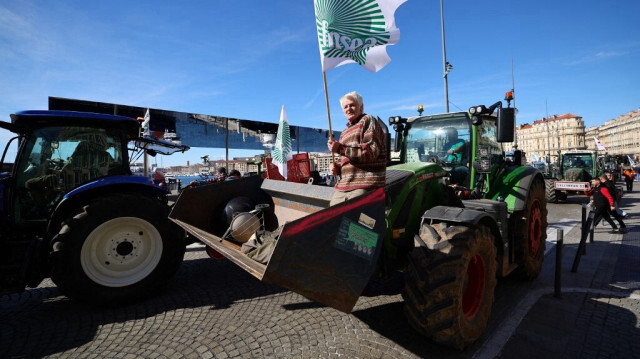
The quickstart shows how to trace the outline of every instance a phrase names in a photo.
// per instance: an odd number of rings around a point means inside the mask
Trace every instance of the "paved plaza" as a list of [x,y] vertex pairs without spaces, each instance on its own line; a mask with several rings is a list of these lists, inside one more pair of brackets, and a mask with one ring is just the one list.
[[199,245],[189,246],[182,268],[161,294],[145,301],[115,308],[95,308],[72,301],[61,295],[50,280],[23,293],[0,297],[0,358],[374,358],[640,358],[640,205],[636,205],[639,195],[632,193],[623,198],[623,205],[633,217],[627,220],[630,231],[625,234],[610,234],[607,227],[597,227],[593,243],[587,243],[586,255],[582,256],[576,273],[571,273],[580,237],[579,224],[568,223],[564,235],[561,298],[554,296],[556,248],[552,242],[558,237],[551,228],[543,272],[536,281],[526,282],[504,279],[499,281],[492,315],[485,334],[471,347],[464,351],[457,351],[434,344],[409,328],[402,312],[402,299],[398,291],[400,278],[376,283],[372,295],[361,297],[350,315],[310,301],[299,295],[259,281],[230,262],[210,259]]

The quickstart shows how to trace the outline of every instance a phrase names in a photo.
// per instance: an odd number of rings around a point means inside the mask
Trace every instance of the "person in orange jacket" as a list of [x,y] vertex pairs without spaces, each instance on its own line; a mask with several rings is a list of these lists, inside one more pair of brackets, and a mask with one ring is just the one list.
[[632,192],[633,188],[633,180],[634,182],[636,172],[630,167],[628,167],[623,170],[623,174],[627,189],[628,192]]

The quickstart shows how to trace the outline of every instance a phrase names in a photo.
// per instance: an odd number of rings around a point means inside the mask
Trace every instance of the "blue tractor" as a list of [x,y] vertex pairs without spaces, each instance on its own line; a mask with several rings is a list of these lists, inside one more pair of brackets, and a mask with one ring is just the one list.
[[16,134],[6,145],[0,164],[4,164],[9,147],[17,145],[17,155],[11,167],[2,165],[10,170],[0,175],[0,294],[23,291],[27,287],[35,287],[45,278],[50,277],[64,294],[71,298],[103,305],[113,305],[139,299],[156,291],[176,272],[182,261],[185,249],[184,232],[168,220],[168,189],[152,184],[149,178],[132,175],[129,161],[144,152],[168,154],[189,149],[164,140],[141,136],[139,122],[135,119],[120,116],[66,111],[25,111],[11,115],[11,122],[0,122],[0,127]]

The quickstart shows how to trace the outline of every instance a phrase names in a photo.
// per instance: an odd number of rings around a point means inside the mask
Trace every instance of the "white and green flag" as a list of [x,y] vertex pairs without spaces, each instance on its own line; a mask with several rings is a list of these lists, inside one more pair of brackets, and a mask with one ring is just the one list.
[[376,72],[383,68],[390,60],[385,46],[395,44],[399,40],[400,34],[399,29],[395,25],[394,16],[396,9],[407,0],[314,0],[315,13],[322,67],[325,72],[340,65],[355,62],[361,65],[369,71]]
[[284,105],[283,104],[281,111],[277,135],[275,145],[273,149],[273,162],[278,168],[283,177],[287,178],[287,161],[292,159],[291,141],[289,125]]
[[144,117],[144,119],[142,123],[143,136],[149,136],[151,135],[150,130],[150,115],[149,108],[147,108]]

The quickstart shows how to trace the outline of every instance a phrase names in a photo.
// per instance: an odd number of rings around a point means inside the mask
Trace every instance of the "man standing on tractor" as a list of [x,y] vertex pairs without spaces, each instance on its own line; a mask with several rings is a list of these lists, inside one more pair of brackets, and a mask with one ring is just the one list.
[[338,204],[359,196],[369,191],[385,185],[386,163],[386,148],[383,129],[378,123],[377,119],[370,115],[363,113],[363,103],[361,95],[354,91],[343,96],[340,100],[341,107],[348,121],[347,128],[343,131],[338,142],[330,138],[327,143],[329,151],[340,155],[340,162],[332,164],[331,173],[340,178],[335,186],[335,191],[329,205]]
[[636,172],[630,167],[628,167],[624,169],[623,174],[627,189],[628,192],[632,192],[633,188],[633,180],[634,182]]

